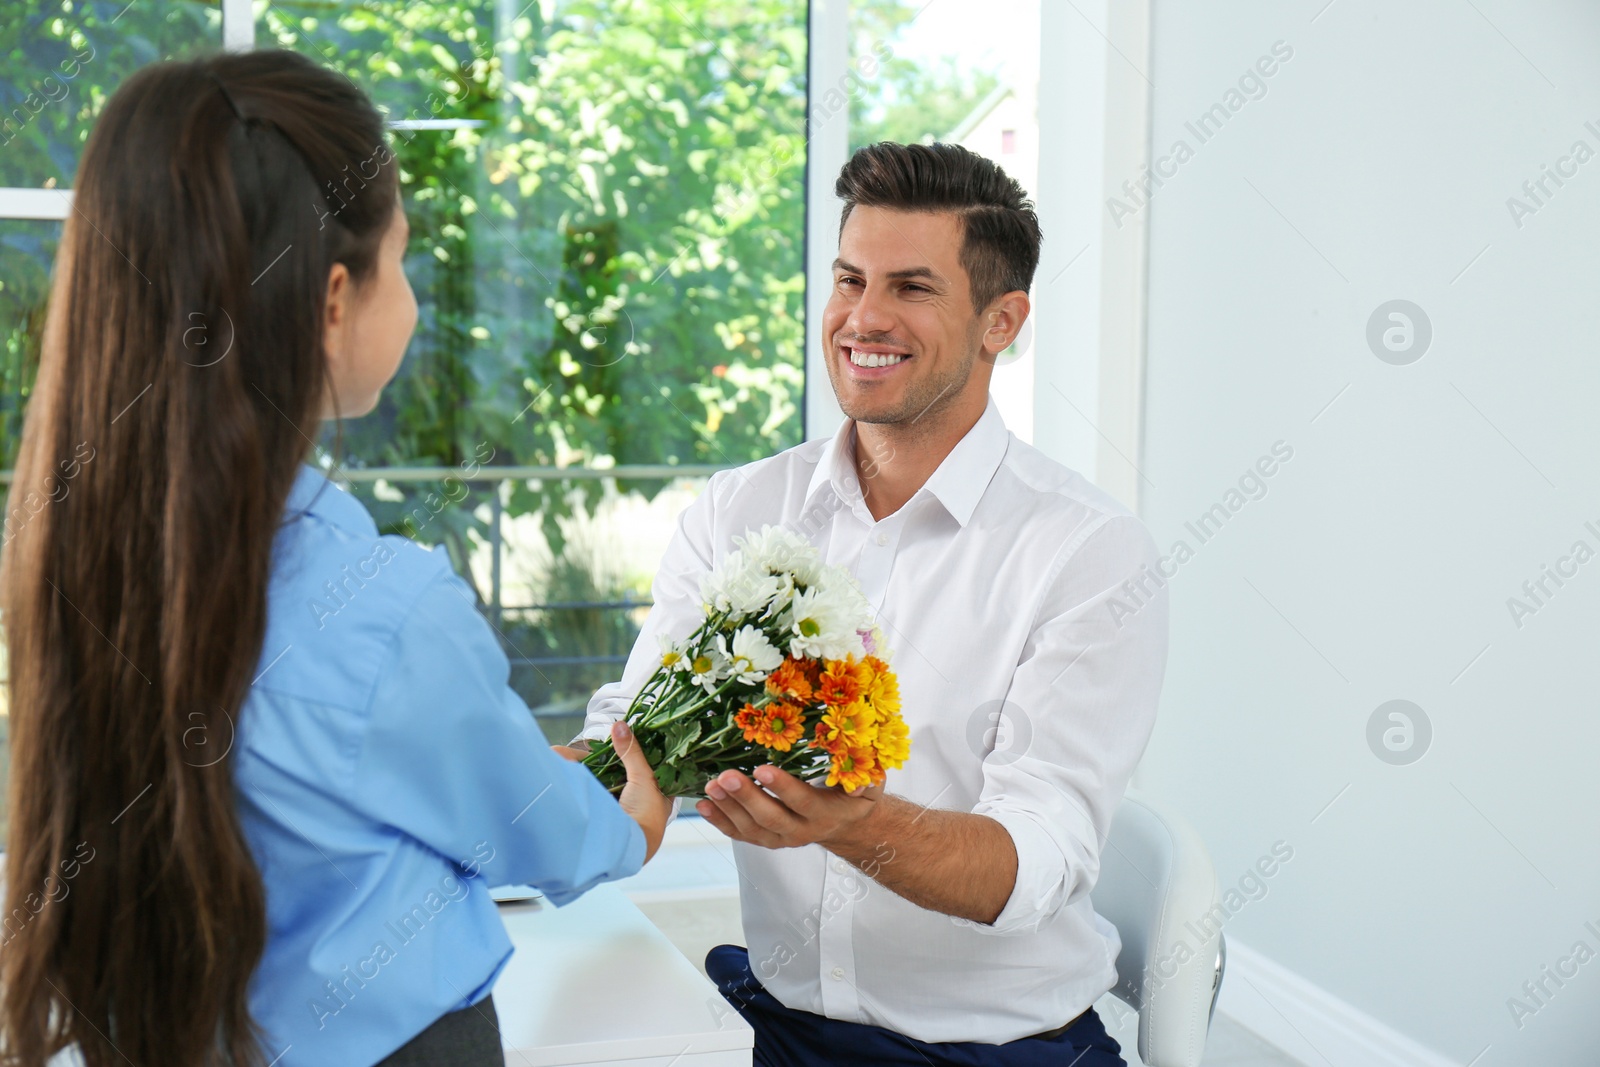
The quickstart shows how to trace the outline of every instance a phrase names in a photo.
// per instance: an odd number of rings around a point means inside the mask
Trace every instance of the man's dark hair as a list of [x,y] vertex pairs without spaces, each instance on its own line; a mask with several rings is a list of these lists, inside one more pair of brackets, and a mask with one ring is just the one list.
[[860,148],[842,168],[834,190],[844,201],[840,233],[856,205],[920,212],[951,212],[960,216],[965,230],[959,258],[970,279],[971,300],[976,314],[1004,292],[1029,290],[1038,263],[1042,238],[1034,206],[1019,183],[990,160],[957,144],[905,144],[883,142]]

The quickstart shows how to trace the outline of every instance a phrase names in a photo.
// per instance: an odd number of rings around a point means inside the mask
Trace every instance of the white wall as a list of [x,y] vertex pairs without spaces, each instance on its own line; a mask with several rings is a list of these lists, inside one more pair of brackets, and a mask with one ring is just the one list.
[[[1037,108],[1039,51],[1021,48],[1011,55],[1002,76],[1010,91],[957,143],[999,164],[1037,203],[1038,191],[1039,120]],[[1038,326],[1035,313],[1021,344],[1015,344],[992,368],[989,392],[1007,428],[1021,441],[1033,442],[1035,386],[1033,332]],[[1030,22],[1018,28],[1034,37],[1038,33],[1039,6],[1033,3],[1023,12]],[[1011,152],[1006,150],[1008,131],[1011,135]]]
[[1105,139],[1106,47],[1087,20],[1103,21],[1105,0],[1087,0],[1084,20],[1060,3],[1042,4],[1038,111],[1040,130],[1037,207],[1044,239],[1032,293],[1035,415],[1033,444],[1056,459],[1092,477],[1098,443],[1093,417],[1097,406],[1101,286],[1098,268],[1102,228],[1100,147]]
[[[1159,543],[1195,549],[1172,581],[1173,649],[1160,719],[1139,782],[1183,809],[1208,840],[1225,889],[1282,840],[1294,855],[1226,925],[1226,934],[1455,1063],[1486,1067],[1589,1067],[1600,1062],[1600,956],[1537,1003],[1521,988],[1583,943],[1599,953],[1600,865],[1600,557],[1588,563],[1518,629],[1506,601],[1579,540],[1600,552],[1600,431],[1600,155],[1517,226],[1506,202],[1580,140],[1600,154],[1600,5],[1580,0],[1318,0],[1205,3],[1155,0],[1151,33],[1152,158],[1183,138],[1195,150],[1144,209],[1150,225],[1142,510]],[[1432,322],[1432,346],[1409,366],[1380,361],[1366,341],[1368,316],[1394,298],[1415,302]],[[1416,702],[1434,730],[1420,761],[1391,766],[1368,748],[1368,718],[1392,698]],[[1186,128],[1280,40],[1294,52],[1204,145]],[[1294,453],[1206,544],[1186,529],[1280,441]],[[1313,1065],[1342,1059],[1314,1042],[1291,1050]],[[1539,1009],[1517,1026],[1506,1003],[1513,996]],[[1236,977],[1228,997],[1255,997]]]
[[1103,206],[1107,190],[1142,167],[1148,146],[1148,0],[1083,0],[1072,4],[1044,3],[1040,15],[1038,208],[1045,241],[1034,285],[1034,444],[1059,461],[1082,472],[1130,507],[1137,507],[1145,477],[1138,471],[1145,284],[1145,216],[1138,215],[1116,226]]
[[809,0],[808,84],[812,87],[808,107],[807,153],[806,316],[804,355],[806,378],[803,419],[805,439],[830,437],[845,419],[830,384],[820,333],[821,318],[832,290],[832,264],[837,255],[840,202],[832,192],[839,173],[848,158],[848,102],[863,71],[853,70],[849,61],[849,0]]

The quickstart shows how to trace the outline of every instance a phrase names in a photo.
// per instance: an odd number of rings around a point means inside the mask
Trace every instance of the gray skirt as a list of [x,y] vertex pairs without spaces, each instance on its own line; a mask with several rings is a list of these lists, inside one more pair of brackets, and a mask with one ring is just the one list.
[[491,995],[477,1004],[442,1016],[405,1045],[379,1063],[376,1067],[504,1067],[505,1063],[495,1007]]

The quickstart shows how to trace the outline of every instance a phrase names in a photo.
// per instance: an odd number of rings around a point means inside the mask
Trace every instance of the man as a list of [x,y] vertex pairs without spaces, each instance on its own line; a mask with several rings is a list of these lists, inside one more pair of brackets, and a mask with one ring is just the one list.
[[876,144],[854,154],[836,183],[845,208],[821,336],[831,384],[848,419],[837,435],[716,476],[684,516],[653,587],[655,604],[620,680],[592,699],[582,738],[601,738],[658,663],[659,634],[686,635],[701,621],[700,580],[746,531],[783,523],[856,575],[888,638],[912,740],[908,762],[881,786],[855,795],[809,785],[771,767],[714,778],[695,808],[735,843],[747,948],[719,945],[706,959],[707,972],[756,1030],[756,1064],[1124,1064],[1091,1005],[1114,984],[1119,935],[1090,906],[1102,842],[1152,728],[1166,656],[1167,605],[1153,541],[1135,516],[1083,478],[1009,435],[987,393],[994,362],[1023,328],[1041,236],[1024,191],[996,165],[957,146]]

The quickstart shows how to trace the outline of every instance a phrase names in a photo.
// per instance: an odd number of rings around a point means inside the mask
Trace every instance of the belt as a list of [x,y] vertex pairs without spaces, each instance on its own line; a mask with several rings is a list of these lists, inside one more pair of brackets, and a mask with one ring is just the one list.
[[1054,1029],[1035,1034],[1020,1040],[1049,1039],[1060,1036],[1085,1018],[1091,1009],[1086,1009],[1067,1023]]

